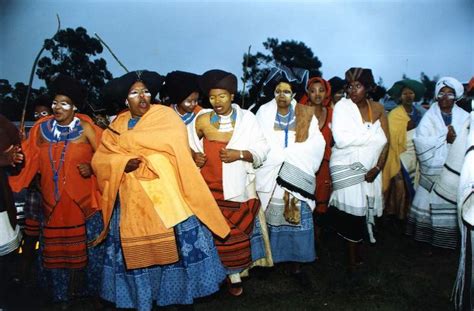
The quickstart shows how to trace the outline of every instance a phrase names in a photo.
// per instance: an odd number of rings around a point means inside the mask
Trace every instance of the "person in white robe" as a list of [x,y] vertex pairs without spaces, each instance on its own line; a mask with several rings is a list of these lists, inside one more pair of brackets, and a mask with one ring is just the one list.
[[464,90],[463,85],[457,80],[451,77],[443,77],[437,82],[435,90],[436,100],[425,114],[416,130],[414,137],[415,148],[420,167],[420,179],[408,218],[406,234],[413,235],[416,241],[429,243],[433,246],[450,249],[456,248],[459,240],[456,200],[457,187],[459,179],[459,174],[463,161],[463,152],[467,131],[467,125],[468,113],[457,106],[454,102],[462,97]]

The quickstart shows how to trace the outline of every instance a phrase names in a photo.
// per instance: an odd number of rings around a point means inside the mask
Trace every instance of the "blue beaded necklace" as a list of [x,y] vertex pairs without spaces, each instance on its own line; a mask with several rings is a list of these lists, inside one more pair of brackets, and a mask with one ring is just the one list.
[[277,111],[277,120],[279,128],[284,131],[285,135],[285,139],[284,146],[285,148],[288,147],[288,137],[290,122],[291,124],[293,110],[291,104],[289,107],[289,111],[287,115],[288,116],[288,120],[285,127],[282,126],[281,121],[280,115]]

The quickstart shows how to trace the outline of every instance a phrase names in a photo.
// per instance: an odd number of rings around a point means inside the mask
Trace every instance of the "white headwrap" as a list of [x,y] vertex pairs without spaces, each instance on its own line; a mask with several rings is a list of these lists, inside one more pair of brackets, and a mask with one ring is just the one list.
[[452,77],[441,77],[436,84],[435,91],[435,97],[436,97],[442,88],[446,86],[453,89],[455,93],[456,99],[457,100],[458,100],[462,97],[464,92],[464,88],[462,84],[456,79]]

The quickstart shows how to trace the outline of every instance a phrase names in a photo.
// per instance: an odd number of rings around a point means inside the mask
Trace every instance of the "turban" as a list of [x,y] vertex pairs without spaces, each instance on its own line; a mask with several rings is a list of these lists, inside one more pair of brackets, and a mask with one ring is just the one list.
[[360,82],[366,89],[375,87],[375,84],[373,76],[371,69],[353,67],[346,71],[345,76],[347,83],[350,83],[356,81]]
[[435,97],[436,97],[442,88],[446,86],[454,90],[455,94],[456,100],[458,100],[462,97],[464,92],[464,88],[462,84],[459,81],[452,77],[441,77],[436,84],[435,89]]
[[113,79],[106,84],[102,90],[103,99],[106,104],[111,104],[125,109],[125,100],[127,99],[130,88],[134,83],[139,81],[143,83],[151,93],[152,99],[154,99],[163,85],[164,77],[156,72],[144,70],[139,70],[130,72],[118,78]]
[[50,96],[46,94],[43,94],[39,96],[33,101],[33,107],[40,106],[44,106],[50,108],[53,100]]
[[165,86],[166,92],[170,99],[171,103],[175,104],[179,104],[185,99],[193,92],[199,92],[198,75],[192,73],[180,71],[173,71],[166,76],[165,81]]
[[233,74],[222,70],[214,69],[206,72],[199,78],[199,85],[202,91],[208,96],[211,89],[222,89],[226,90],[231,94],[237,94],[237,77]]
[[80,110],[83,110],[86,102],[87,92],[84,86],[80,82],[73,78],[69,76],[63,74],[59,74],[54,76],[50,81],[49,87],[50,93],[54,95],[54,96],[59,95],[68,96],[66,97],[70,98],[74,106]]
[[387,92],[391,97],[395,99],[399,99],[401,96],[402,92],[404,88],[407,88],[411,90],[415,93],[415,97],[414,101],[420,101],[423,96],[425,93],[426,89],[424,85],[422,83],[415,80],[409,79],[406,79],[395,82],[394,84]]
[[471,92],[474,88],[474,77],[472,77],[468,83],[467,92]]

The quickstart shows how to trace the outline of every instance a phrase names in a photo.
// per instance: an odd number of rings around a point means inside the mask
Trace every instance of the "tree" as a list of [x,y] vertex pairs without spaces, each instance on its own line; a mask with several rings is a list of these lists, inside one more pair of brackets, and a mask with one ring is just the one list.
[[[7,79],[0,79],[0,113],[12,121],[16,121],[20,120],[22,112],[23,106],[27,91],[28,86],[20,82],[15,84],[13,88]],[[39,89],[32,89],[30,96],[30,102],[32,102],[39,96],[46,93],[46,89],[43,87]],[[33,121],[33,105],[29,105],[27,108],[26,120]]]
[[247,107],[254,103],[257,103],[261,92],[263,80],[267,75],[272,67],[280,65],[284,65],[291,68],[296,67],[308,69],[310,73],[310,77],[317,76],[321,76],[320,68],[322,64],[309,47],[307,47],[304,43],[293,40],[282,41],[281,44],[277,38],[268,38],[266,42],[263,42],[263,46],[268,53],[257,52],[256,54],[251,54],[245,53],[243,57],[243,81],[246,82],[248,90],[244,90]]
[[102,58],[98,58],[98,54],[102,53],[103,49],[100,41],[89,36],[86,29],[81,26],[75,29],[69,28],[60,31],[51,39],[45,40],[45,50],[49,51],[51,56],[41,58],[38,63],[38,68],[36,72],[39,78],[45,80],[47,86],[53,74],[60,73],[68,75],[80,81],[88,90],[88,103],[95,108],[100,107],[100,90],[105,85],[106,81],[112,79],[112,74],[107,70],[106,61]]

